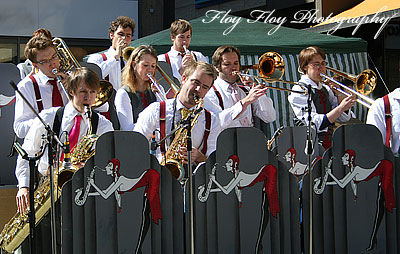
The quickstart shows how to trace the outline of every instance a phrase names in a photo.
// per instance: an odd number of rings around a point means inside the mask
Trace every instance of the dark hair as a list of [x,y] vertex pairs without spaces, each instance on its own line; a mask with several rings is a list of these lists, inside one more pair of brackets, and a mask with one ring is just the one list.
[[111,22],[110,25],[109,30],[108,28],[109,33],[114,33],[118,28],[120,26],[125,29],[125,28],[129,27],[132,31],[132,35],[133,35],[135,28],[135,24],[134,20],[126,16],[118,16],[117,19]]
[[99,78],[95,72],[86,67],[82,67],[74,70],[68,77],[66,82],[65,83],[65,88],[67,91],[70,98],[71,100],[72,98],[72,93],[74,93],[78,88],[81,82],[83,82],[90,88],[98,91],[100,88]]
[[36,30],[35,30],[32,35],[32,37],[37,36],[42,36],[46,37],[51,40],[52,39],[52,35],[50,31],[44,28],[40,28]]
[[[157,55],[156,51],[150,46],[146,45],[142,45],[140,46],[135,48],[132,52],[122,72],[122,83],[130,88],[131,92],[134,93],[136,92],[136,78],[135,70],[134,66],[136,66],[140,61],[144,55],[148,54],[154,57],[156,61],[156,63],[158,62]],[[135,63],[133,67],[131,63]],[[150,86],[147,88],[150,89]]]
[[240,64],[240,53],[239,49],[233,46],[225,45],[227,46],[221,46],[218,48],[217,48],[212,57],[212,63],[214,67],[219,68],[221,68],[220,67],[222,60],[222,55],[226,53],[230,53],[233,52],[237,54],[239,62],[239,66]]
[[178,19],[173,22],[170,27],[170,32],[171,36],[176,36],[176,35],[185,33],[186,31],[190,31],[190,35],[192,35],[192,27],[190,23],[186,20],[182,19]]
[[325,60],[326,60],[326,56],[325,53],[320,47],[316,46],[311,46],[302,50],[299,55],[299,69],[305,73],[305,67],[307,66],[314,56],[319,55]]
[[25,57],[29,59],[32,62],[36,63],[37,61],[37,55],[38,51],[43,50],[49,47],[53,47],[56,50],[51,40],[43,35],[39,35],[31,38],[26,45],[24,52]]

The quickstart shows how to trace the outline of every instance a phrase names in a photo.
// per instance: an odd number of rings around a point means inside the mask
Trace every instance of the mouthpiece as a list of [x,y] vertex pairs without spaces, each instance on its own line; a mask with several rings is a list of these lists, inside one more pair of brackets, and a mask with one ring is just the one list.
[[52,68],[52,73],[56,75],[57,75],[58,72],[56,68],[54,68],[53,70]]

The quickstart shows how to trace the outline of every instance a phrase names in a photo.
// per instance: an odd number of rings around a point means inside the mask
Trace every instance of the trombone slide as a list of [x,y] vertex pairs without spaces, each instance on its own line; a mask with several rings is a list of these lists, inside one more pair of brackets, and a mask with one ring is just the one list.
[[149,73],[148,73],[145,75],[149,78],[156,89],[157,90],[155,94],[157,98],[161,101],[163,101],[167,99],[166,96],[164,89],[160,86],[153,76]]
[[334,79],[323,73],[319,74],[324,78],[329,80],[340,86],[340,87],[345,89],[349,91],[349,92],[343,91],[345,90],[341,89],[335,87],[334,89],[343,94],[347,96],[352,96],[353,94],[359,97],[361,97],[356,99],[357,102],[368,108],[370,108],[374,100],[358,92],[351,89]]

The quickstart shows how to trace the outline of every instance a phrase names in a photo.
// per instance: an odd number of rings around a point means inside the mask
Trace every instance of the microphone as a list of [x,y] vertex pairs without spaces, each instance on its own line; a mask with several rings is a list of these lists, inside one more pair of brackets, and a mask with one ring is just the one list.
[[63,168],[66,169],[71,169],[72,167],[70,155],[70,150],[69,135],[67,134],[65,139],[64,146],[64,155]]
[[151,147],[150,154],[155,155],[156,155],[157,143],[155,139],[155,131],[153,131],[151,141]]

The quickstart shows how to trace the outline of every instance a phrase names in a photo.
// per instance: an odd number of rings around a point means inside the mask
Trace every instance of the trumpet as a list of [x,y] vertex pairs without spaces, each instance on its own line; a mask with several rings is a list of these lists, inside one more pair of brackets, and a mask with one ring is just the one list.
[[271,86],[265,85],[265,82],[270,83],[277,82],[281,82],[291,84],[298,84],[297,82],[282,80],[283,74],[284,76],[285,66],[284,61],[281,55],[275,52],[266,52],[258,59],[258,64],[254,65],[247,65],[241,66],[240,70],[258,69],[259,76],[247,74],[236,71],[232,72],[233,75],[237,75],[240,79],[243,77],[247,77],[254,78],[258,84],[263,84],[263,86],[272,89],[290,92],[303,94],[307,94],[307,90],[302,86],[300,86],[304,91],[299,91],[290,89]]
[[356,95],[358,98],[355,100],[359,103],[368,108],[370,108],[374,100],[365,95],[368,95],[375,89],[377,77],[374,71],[367,69],[363,71],[357,76],[344,72],[338,70],[328,66],[325,68],[337,74],[335,75],[341,76],[345,78],[350,80],[355,83],[355,90],[350,88],[339,82],[335,80],[335,76],[331,77],[323,73],[319,74],[324,78],[329,80],[340,86],[340,88],[333,88],[343,94],[347,96]]

